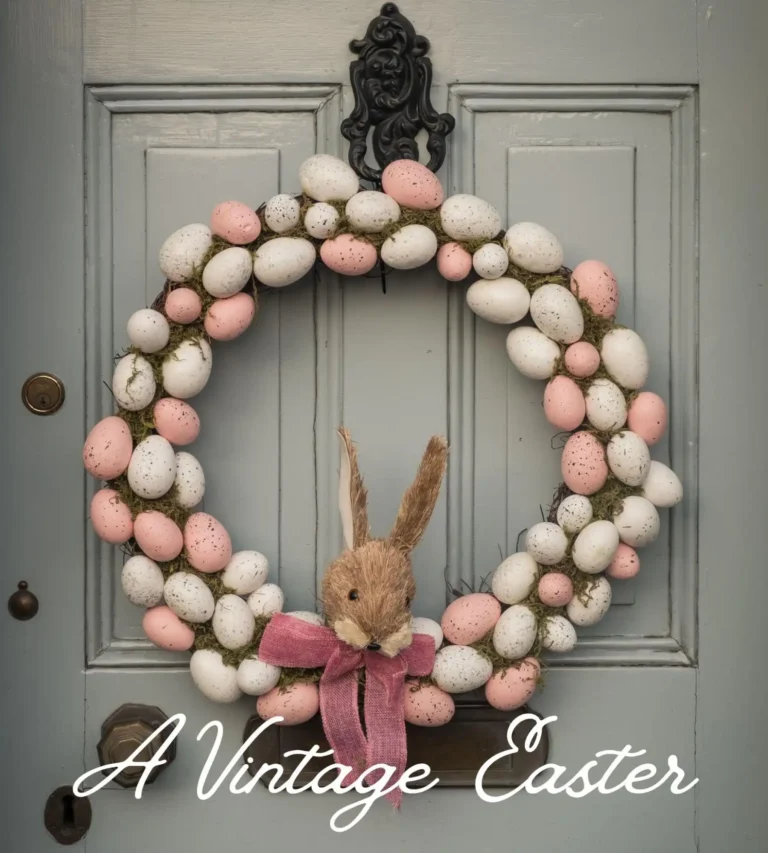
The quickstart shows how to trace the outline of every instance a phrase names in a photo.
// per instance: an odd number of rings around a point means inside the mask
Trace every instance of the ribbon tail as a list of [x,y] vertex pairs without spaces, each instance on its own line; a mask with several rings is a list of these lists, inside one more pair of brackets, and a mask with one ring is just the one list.
[[355,669],[335,677],[326,670],[320,680],[320,708],[323,727],[330,746],[333,751],[337,763],[351,767],[351,772],[345,777],[345,784],[351,784],[356,781],[364,770],[367,752],[367,741],[360,721],[358,705],[358,682]]
[[[396,769],[390,784],[397,784],[406,768],[407,760],[407,747],[404,714],[404,705],[406,662],[401,658],[396,658],[393,662],[388,662],[386,671],[369,665],[365,697],[365,717],[368,736],[367,762],[369,767],[376,764],[386,764]],[[402,791],[396,786],[385,797],[398,809],[402,800]],[[379,771],[377,778],[381,777],[383,771]]]

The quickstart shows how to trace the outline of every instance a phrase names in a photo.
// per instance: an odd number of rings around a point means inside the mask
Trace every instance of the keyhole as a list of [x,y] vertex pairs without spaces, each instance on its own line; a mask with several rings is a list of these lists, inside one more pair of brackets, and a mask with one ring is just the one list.
[[47,394],[43,393],[38,396],[38,404],[39,408],[46,409],[50,408],[50,398]]
[[76,798],[71,787],[62,786],[51,793],[46,802],[44,813],[44,824],[51,835],[60,845],[71,845],[76,843],[85,836],[91,824],[92,811],[89,798]]
[[73,794],[65,794],[62,798],[62,830],[65,834],[69,834],[75,827],[75,798]]

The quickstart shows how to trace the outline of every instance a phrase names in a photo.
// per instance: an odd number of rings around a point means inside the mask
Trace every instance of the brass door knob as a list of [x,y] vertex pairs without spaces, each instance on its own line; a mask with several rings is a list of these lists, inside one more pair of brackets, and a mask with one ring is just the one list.
[[[102,735],[97,747],[100,765],[114,764],[126,761],[142,743],[169,718],[159,707],[129,703],[121,706],[108,717],[102,725]],[[113,780],[123,788],[135,788],[144,771],[144,767],[129,767],[120,772]],[[176,742],[174,741],[164,755],[165,764],[154,768],[146,779],[147,784],[151,784],[176,757]],[[149,761],[160,749],[163,743],[163,738],[156,738],[144,747],[136,757],[138,761]],[[105,769],[104,774],[108,775],[110,771]]]

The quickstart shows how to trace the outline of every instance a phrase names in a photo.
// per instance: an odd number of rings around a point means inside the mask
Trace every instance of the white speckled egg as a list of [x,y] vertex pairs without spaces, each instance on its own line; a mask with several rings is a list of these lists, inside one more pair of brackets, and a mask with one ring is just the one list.
[[324,626],[325,622],[322,616],[314,612],[297,610],[298,611],[290,611],[285,614],[287,615],[296,618],[313,625]]
[[544,284],[535,291],[531,298],[530,309],[531,317],[536,325],[546,336],[559,343],[570,344],[579,340],[584,332],[584,322],[582,312],[577,300],[567,288],[557,284]]
[[301,164],[299,171],[299,178],[302,191],[313,200],[324,202],[337,200],[345,201],[352,197],[359,190],[359,179],[350,166],[342,160],[331,155],[325,154],[317,154],[310,157]]
[[166,239],[159,252],[159,265],[162,272],[168,279],[174,282],[183,282],[189,280],[201,266],[205,256],[212,245],[212,234],[210,228],[206,225],[198,223],[185,226],[177,230]]
[[284,605],[284,594],[278,585],[270,583],[265,583],[248,596],[247,603],[252,612],[256,617],[273,615],[276,612],[281,612]]
[[155,353],[161,350],[167,345],[170,334],[170,327],[167,319],[160,312],[153,309],[140,309],[130,317],[127,326],[127,333],[132,344],[145,353]]
[[214,614],[215,604],[211,591],[202,579],[198,576],[189,572],[180,571],[171,574],[165,582],[164,597],[167,605],[178,617],[188,622],[197,623],[203,623],[209,621]]
[[543,565],[553,565],[558,563],[565,557],[568,541],[565,531],[557,524],[549,522],[539,522],[529,529],[526,536],[526,550],[537,562]]
[[190,453],[182,451],[176,454],[176,474],[175,481],[177,502],[183,508],[190,509],[196,506],[203,500],[206,485],[205,476],[201,465],[197,458]]
[[232,650],[243,648],[252,641],[255,629],[255,617],[245,601],[237,595],[231,594],[225,594],[219,598],[216,603],[212,621],[213,629],[216,638],[223,647]]
[[643,547],[653,542],[657,537],[660,531],[660,520],[656,507],[645,497],[632,495],[623,499],[620,511],[614,515],[613,521],[618,530],[621,541],[634,548]]
[[445,200],[440,210],[442,228],[447,235],[455,240],[470,240],[493,239],[501,229],[501,218],[497,210],[489,203],[473,195],[467,194],[456,194]]
[[516,604],[527,598],[537,581],[539,573],[539,568],[533,556],[526,552],[518,552],[508,557],[498,566],[493,575],[491,583],[493,595],[501,602],[505,604]]
[[202,282],[205,289],[208,293],[217,298],[226,298],[240,292],[250,279],[253,269],[253,264],[250,252],[242,247],[230,247],[216,254],[205,266],[202,276]]
[[405,225],[383,243],[380,252],[382,261],[394,269],[412,269],[425,264],[433,258],[437,251],[437,239],[434,233],[425,226],[417,224]]
[[606,448],[606,456],[610,470],[622,482],[631,486],[638,486],[643,483],[648,473],[650,465],[650,450],[642,438],[634,432],[628,430],[624,430],[612,436]]
[[139,411],[150,404],[155,394],[156,384],[154,373],[150,364],[143,356],[132,353],[121,358],[117,363],[113,374],[112,391],[115,399],[120,407],[129,411]]
[[541,645],[546,650],[559,653],[563,653],[571,651],[575,648],[577,641],[576,631],[572,623],[562,615],[544,617],[540,631]]
[[669,508],[680,502],[683,497],[683,486],[677,475],[666,465],[657,461],[651,461],[648,473],[642,487],[642,495],[658,508]]
[[261,661],[256,655],[244,659],[240,664],[237,671],[237,683],[241,691],[247,695],[258,696],[263,695],[276,687],[281,675],[281,668]]
[[152,435],[139,443],[133,451],[127,471],[128,483],[135,494],[147,499],[157,499],[166,494],[173,486],[176,473],[176,459],[171,444],[159,435]]
[[563,250],[561,244],[554,235],[541,225],[530,222],[521,222],[512,226],[507,230],[503,242],[511,261],[519,267],[534,273],[543,274],[557,271],[563,265]]
[[127,560],[123,566],[121,574],[121,584],[124,593],[131,603],[147,608],[153,607],[161,603],[163,599],[164,580],[162,572],[156,563],[144,555],[135,555]]
[[367,233],[379,233],[390,224],[397,222],[401,214],[400,206],[394,199],[384,193],[376,191],[361,191],[352,196],[347,203],[345,209],[346,217],[354,228]]
[[268,561],[264,555],[254,550],[244,550],[235,553],[221,574],[221,581],[238,595],[248,595],[263,585],[268,575]]
[[588,597],[585,604],[575,595],[566,606],[566,611],[568,618],[574,625],[584,627],[593,625],[600,621],[607,612],[611,604],[612,590],[609,581],[603,576],[598,576],[586,594]]
[[319,202],[310,206],[305,213],[304,224],[306,231],[313,237],[317,239],[326,239],[334,235],[340,218],[338,211],[331,205],[323,202]]
[[300,221],[300,201],[288,194],[282,193],[272,197],[266,202],[264,210],[264,217],[267,227],[275,233],[282,234],[286,233],[297,227]]
[[310,241],[303,238],[278,237],[268,241],[258,248],[254,256],[253,269],[256,278],[265,285],[277,288],[292,284],[308,273],[312,268],[316,259],[316,250]]
[[501,277],[494,280],[479,279],[468,288],[466,298],[469,308],[476,314],[489,322],[501,324],[509,324],[517,322],[525,317],[528,312],[530,303],[530,296],[528,291],[522,283],[515,279],[506,277]]
[[494,280],[499,278],[504,275],[509,265],[509,259],[505,250],[501,245],[494,243],[489,243],[482,246],[475,251],[472,258],[473,266],[477,274],[483,279]]
[[601,355],[603,363],[606,369],[619,385],[630,390],[638,390],[645,384],[649,371],[649,359],[645,344],[637,333],[629,329],[617,328],[611,330],[604,336],[601,347]]
[[448,693],[463,693],[479,688],[487,682],[491,676],[493,671],[491,662],[476,650],[468,646],[456,645],[450,645],[442,648],[437,652],[432,673],[433,679],[440,688]]
[[590,574],[596,574],[605,570],[610,564],[619,546],[619,538],[618,531],[612,521],[598,520],[587,525],[577,536],[572,547],[571,556],[575,564],[580,570]]
[[556,363],[560,355],[560,350],[558,345],[539,330],[528,326],[523,326],[512,330],[507,337],[506,347],[509,358],[518,370],[528,378],[541,380],[548,379],[553,375]]
[[237,679],[237,670],[232,666],[225,665],[220,653],[209,649],[198,649],[193,654],[190,660],[190,673],[195,684],[201,692],[210,700],[221,703],[231,703],[237,701],[242,695]]
[[177,348],[164,359],[162,367],[163,386],[169,395],[181,399],[188,399],[200,393],[208,382],[212,368],[212,352],[209,342],[201,337],[193,340],[183,340]]
[[573,494],[567,497],[558,505],[557,516],[557,523],[569,534],[577,533],[589,524],[593,516],[593,510],[591,502],[586,496]]
[[417,634],[423,634],[431,636],[434,640],[436,649],[439,649],[443,642],[443,633],[441,625],[437,622],[426,617],[417,617],[413,616],[411,619],[411,625],[412,633]]
[[495,649],[501,656],[511,660],[519,659],[527,654],[535,642],[537,631],[537,621],[533,612],[527,607],[521,604],[515,604],[503,612],[494,629],[493,638],[493,644]]
[[599,378],[594,380],[587,390],[585,395],[587,419],[595,429],[603,431],[616,430],[624,426],[627,418],[627,406],[625,397],[621,389],[611,380],[604,378]]

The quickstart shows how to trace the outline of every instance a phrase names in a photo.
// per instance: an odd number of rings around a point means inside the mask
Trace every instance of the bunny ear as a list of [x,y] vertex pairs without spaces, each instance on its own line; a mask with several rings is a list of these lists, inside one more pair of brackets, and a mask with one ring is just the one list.
[[399,549],[407,553],[414,549],[422,537],[436,504],[447,463],[448,445],[446,439],[441,436],[433,436],[429,442],[414,480],[403,496],[396,520],[390,535],[391,542]]
[[358,547],[369,540],[369,526],[367,512],[367,491],[364,486],[359,470],[356,451],[346,429],[340,428],[338,432],[341,443],[339,494],[339,506],[345,543],[348,550]]

